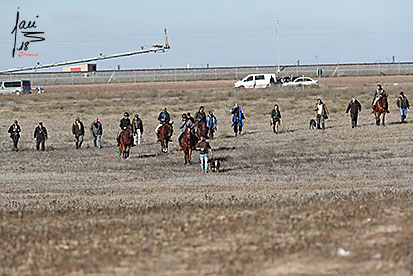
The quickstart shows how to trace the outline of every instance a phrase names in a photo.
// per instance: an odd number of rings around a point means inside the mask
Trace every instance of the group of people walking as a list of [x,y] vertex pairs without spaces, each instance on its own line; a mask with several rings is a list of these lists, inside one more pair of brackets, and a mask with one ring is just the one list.
[[[203,126],[206,130],[200,137],[195,149],[200,151],[201,164],[203,172],[208,172],[208,153],[213,153],[209,143],[206,139],[209,138],[213,139],[214,132],[217,132],[217,118],[211,110],[206,116],[205,107],[201,106],[193,118],[190,112],[182,114],[182,119],[179,126],[181,132],[178,139],[180,145],[186,128],[190,128],[194,135],[199,127]],[[143,122],[137,113],[132,120],[130,120],[128,112],[125,112],[123,117],[120,121],[120,131],[117,137],[118,143],[121,133],[130,126],[132,133],[130,138],[134,146],[141,144],[143,132]],[[244,112],[237,102],[230,111],[232,115],[231,128],[233,128],[235,138],[242,134],[245,118]],[[319,97],[313,107],[315,115],[317,129],[325,129],[325,120],[328,119],[329,113],[326,105]],[[102,141],[103,129],[102,124],[96,116],[89,128],[90,132],[93,138],[93,146],[96,148],[102,148]],[[39,122],[34,131],[33,137],[36,142],[36,150],[40,150],[45,151],[45,143],[48,138],[47,130],[43,123]],[[357,127],[358,119],[358,114],[362,111],[362,106],[356,98],[352,97],[345,112],[346,117],[350,114],[352,128]],[[80,149],[84,141],[85,129],[83,123],[78,116],[72,126],[72,133],[75,140],[75,145],[76,149]],[[274,133],[279,134],[279,125],[283,123],[279,105],[275,104],[271,112],[270,124]],[[408,111],[410,106],[409,101],[402,91],[396,101],[401,115],[401,122],[405,123]],[[13,141],[13,151],[19,151],[18,145],[20,134],[22,130],[16,119],[13,124],[9,127],[8,132]],[[157,118],[159,123],[155,131],[159,142],[159,130],[165,124],[170,124],[171,117],[165,106]],[[379,83],[373,97],[372,104],[373,110],[381,96],[386,98],[384,109],[388,113],[387,93]]]

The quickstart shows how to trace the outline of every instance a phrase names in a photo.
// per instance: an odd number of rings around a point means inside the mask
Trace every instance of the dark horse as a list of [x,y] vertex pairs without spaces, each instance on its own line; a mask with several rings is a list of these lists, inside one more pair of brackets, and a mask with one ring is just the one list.
[[196,137],[192,137],[194,136],[191,134],[191,129],[190,127],[186,127],[182,141],[181,140],[180,145],[184,153],[185,164],[191,164],[191,156],[193,148],[195,147],[196,141],[195,142]]
[[119,139],[119,145],[120,153],[124,159],[129,157],[129,152],[132,145],[132,138],[131,140],[132,131],[130,126],[129,125],[126,129],[121,132]]
[[168,151],[168,144],[173,134],[173,129],[172,124],[174,123],[166,123],[160,128],[159,133],[161,145],[161,149],[163,153],[167,153]]
[[376,125],[379,126],[380,124],[380,117],[382,114],[382,123],[384,127],[385,125],[385,114],[386,116],[385,108],[387,96],[382,96],[376,103],[373,107],[374,114],[376,121]]
[[206,126],[206,122],[203,122],[199,124],[197,129],[196,136],[198,141],[199,141],[201,136],[207,137],[208,130]]

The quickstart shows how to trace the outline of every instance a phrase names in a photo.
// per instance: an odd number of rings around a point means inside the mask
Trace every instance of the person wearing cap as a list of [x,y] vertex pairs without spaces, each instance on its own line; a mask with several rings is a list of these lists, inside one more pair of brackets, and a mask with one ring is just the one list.
[[42,122],[39,122],[37,127],[35,129],[34,133],[34,137],[36,140],[36,150],[39,151],[41,145],[41,150],[44,151],[45,151],[45,142],[48,138],[48,136],[47,131]]
[[271,112],[271,118],[270,125],[272,125],[273,131],[273,133],[278,134],[278,130],[279,126],[282,122],[282,119],[278,104],[275,104],[273,109]]
[[407,110],[408,112],[410,105],[409,107],[409,102],[407,98],[404,94],[404,92],[400,92],[400,95],[397,101],[397,105],[400,109],[401,117],[401,123],[404,123],[407,116]]
[[97,117],[95,117],[94,122],[91,124],[90,129],[91,133],[93,137],[93,143],[95,148],[97,147],[102,148],[101,141],[101,137],[103,133],[103,128],[101,123]]
[[129,118],[129,114],[130,113],[126,112],[123,114],[123,118],[120,121],[120,131],[117,136],[117,137],[118,147],[120,143],[120,137],[124,130],[131,126],[131,122]]
[[210,153],[210,157],[213,158],[212,154],[212,149],[208,141],[207,141],[205,136],[201,136],[199,141],[196,146],[196,150],[200,152],[200,156],[201,166],[202,173],[208,173],[208,157],[209,159],[208,153]]
[[234,107],[230,110],[231,114],[233,114],[231,126],[234,130],[234,136],[237,137],[237,136],[238,131],[240,136],[241,135],[244,124],[245,117],[243,112],[241,108],[238,104],[239,103],[235,103]]
[[353,96],[347,107],[345,115],[348,116],[348,112],[350,111],[351,118],[352,124],[352,128],[353,128],[357,127],[358,113],[361,112],[362,107],[359,101],[354,97]]
[[313,110],[315,113],[317,124],[317,129],[325,129],[325,120],[328,119],[328,110],[326,104],[319,98],[316,103],[313,107]]
[[156,128],[156,133],[158,140],[157,139],[158,143],[160,141],[160,137],[159,132],[160,128],[165,124],[170,122],[170,114],[167,112],[167,108],[165,106],[160,113],[158,117],[159,124],[158,125]]
[[19,125],[17,120],[15,120],[13,124],[9,127],[8,132],[9,133],[14,145],[12,150],[14,151],[18,151],[18,144],[20,136],[21,128]]
[[187,115],[184,112],[182,115],[182,119],[180,123],[179,127],[181,131],[181,133],[178,139],[179,145],[182,147],[181,143],[184,136],[185,131],[187,127],[188,127],[192,129],[193,125],[192,121],[188,119]]
[[377,90],[376,88],[372,103],[372,109],[371,113],[374,113],[374,109],[377,102],[381,97],[384,97],[385,99],[385,104],[384,108],[386,113],[390,113],[388,109],[387,92],[383,89],[381,84],[377,84]]
[[80,149],[82,145],[83,141],[84,133],[84,127],[82,122],[81,122],[79,117],[78,116],[72,126],[72,133],[75,139],[75,141],[76,149]]
[[132,129],[134,137],[134,145],[140,145],[141,143],[142,136],[143,132],[143,123],[138,114],[135,114],[134,118],[132,122]]
[[212,111],[210,111],[206,118],[207,136],[211,139],[213,139],[214,132],[217,130],[217,120],[215,116]]

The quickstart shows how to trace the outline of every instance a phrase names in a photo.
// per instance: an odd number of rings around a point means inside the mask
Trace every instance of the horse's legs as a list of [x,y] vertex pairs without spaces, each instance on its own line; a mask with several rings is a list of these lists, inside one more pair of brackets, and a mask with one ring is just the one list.
[[385,126],[385,114],[387,113],[383,113],[382,122],[383,126]]
[[188,156],[189,164],[191,164],[191,159],[192,149],[190,145],[188,148]]

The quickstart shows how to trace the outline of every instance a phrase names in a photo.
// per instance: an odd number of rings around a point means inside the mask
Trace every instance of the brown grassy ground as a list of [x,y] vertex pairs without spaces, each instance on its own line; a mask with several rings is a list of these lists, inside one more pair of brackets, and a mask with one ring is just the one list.
[[[46,94],[0,98],[0,161],[0,272],[4,275],[60,275],[64,274],[119,275],[411,275],[413,271],[413,226],[412,173],[413,159],[412,124],[398,124],[399,116],[395,103],[398,93],[403,89],[409,97],[413,84],[413,77],[338,78],[324,79],[320,88],[300,90],[233,90],[231,81],[166,83],[119,84],[88,86],[64,86],[46,87]],[[219,127],[217,139],[211,141],[216,157],[222,160],[223,173],[200,175],[198,153],[193,154],[195,165],[183,167],[183,154],[177,150],[177,130],[168,155],[161,155],[153,133],[160,108],[167,105],[176,124],[183,111],[195,112],[201,103],[217,114]],[[130,160],[122,160],[118,157],[114,139],[120,117],[124,111],[141,114],[145,125],[144,144],[132,149]],[[104,149],[86,148],[92,144],[89,135],[84,149],[76,151],[70,131],[71,124],[77,115],[88,125],[98,115],[104,126]],[[368,108],[376,82],[381,82],[390,95],[390,112],[386,127],[376,127]],[[308,122],[314,115],[311,109],[317,97],[322,97],[331,111],[326,131],[308,130]],[[231,137],[229,110],[237,100],[243,108],[247,116],[245,134],[237,138]],[[38,153],[33,148],[32,132],[38,120],[42,120],[50,133],[47,153]],[[343,115],[351,95],[357,95],[364,108],[360,116],[360,128],[351,130],[349,118]],[[11,142],[5,131],[16,117],[23,128],[20,153],[11,153]],[[269,125],[269,112],[276,101],[280,106],[284,121],[280,135],[272,135]],[[348,257],[337,254],[340,248],[351,253]]]

